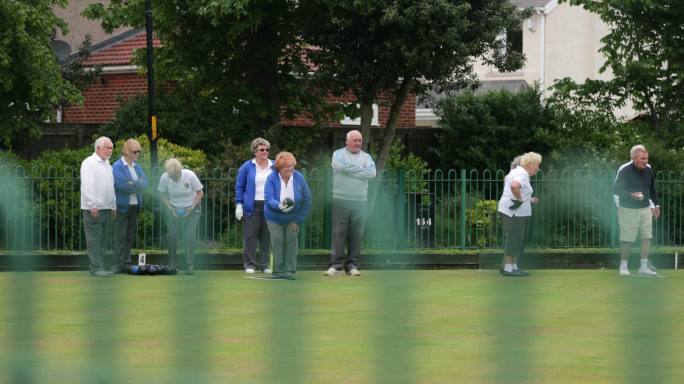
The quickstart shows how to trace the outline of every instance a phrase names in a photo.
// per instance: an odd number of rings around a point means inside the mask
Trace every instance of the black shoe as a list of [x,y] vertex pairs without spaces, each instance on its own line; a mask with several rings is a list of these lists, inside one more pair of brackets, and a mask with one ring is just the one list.
[[518,271],[520,270],[513,270],[509,272],[505,271],[501,272],[502,276],[511,277],[523,277],[528,276]]
[[295,280],[295,275],[291,273],[287,273],[283,275],[282,274],[282,278],[288,280]]

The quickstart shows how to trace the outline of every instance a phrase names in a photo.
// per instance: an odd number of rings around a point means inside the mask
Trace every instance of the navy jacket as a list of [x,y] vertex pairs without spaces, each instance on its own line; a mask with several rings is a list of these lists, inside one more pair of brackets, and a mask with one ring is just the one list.
[[269,175],[266,181],[265,188],[265,206],[264,213],[266,220],[278,224],[285,224],[294,222],[300,225],[303,223],[307,216],[311,206],[311,192],[302,174],[297,171],[293,171],[294,202],[294,206],[292,210],[286,213],[282,212],[279,208],[280,202],[281,185],[279,173],[275,171]]
[[116,199],[117,211],[123,213],[127,212],[129,205],[129,195],[132,193],[136,193],[138,201],[138,206],[141,207],[143,203],[143,197],[142,192],[148,185],[148,180],[141,167],[136,161],[134,168],[138,178],[137,182],[134,182],[128,168],[120,158],[113,164],[112,169],[114,180],[114,184]]
[[[243,204],[243,211],[246,216],[251,216],[254,210],[255,192],[256,163],[255,165],[251,159],[244,162],[239,168],[236,181],[235,194],[235,201],[239,204]],[[271,163],[272,174],[276,172],[273,166],[273,162],[269,160],[270,165]]]
[[[655,185],[655,176],[653,171],[650,166],[646,166],[643,170],[638,170],[635,165],[632,163],[621,168],[617,174],[613,189],[614,194],[619,196],[619,206],[627,208],[645,208],[650,206],[650,200],[658,207],[659,201]],[[644,196],[644,200],[635,200],[629,195],[633,192],[642,192]]]

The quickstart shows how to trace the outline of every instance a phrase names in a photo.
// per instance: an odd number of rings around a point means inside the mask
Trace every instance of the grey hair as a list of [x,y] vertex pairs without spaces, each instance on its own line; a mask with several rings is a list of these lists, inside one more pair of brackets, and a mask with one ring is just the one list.
[[352,134],[356,133],[357,134],[362,137],[361,132],[357,130],[352,130],[348,132],[347,131],[346,138],[348,141],[351,138]]
[[510,168],[512,169],[515,168],[521,164],[521,155],[519,155],[514,158],[510,164]]
[[167,173],[173,172],[171,173],[179,172],[182,170],[182,166],[180,161],[175,158],[171,158],[165,161],[164,167]]
[[636,153],[641,151],[647,153],[647,151],[644,145],[640,144],[633,146],[630,150],[630,158],[634,159],[633,158],[635,157]]
[[251,143],[250,148],[251,146],[251,152],[253,153],[257,150],[260,145],[263,145],[270,149],[270,144],[266,139],[259,137],[254,139]]
[[97,151],[97,148],[103,147],[107,141],[108,141],[113,144],[113,143],[110,138],[109,138],[105,136],[101,136],[95,140],[94,147],[95,151]]
[[524,167],[531,164],[540,164],[542,161],[542,156],[539,154],[535,152],[529,152],[520,156],[520,165]]

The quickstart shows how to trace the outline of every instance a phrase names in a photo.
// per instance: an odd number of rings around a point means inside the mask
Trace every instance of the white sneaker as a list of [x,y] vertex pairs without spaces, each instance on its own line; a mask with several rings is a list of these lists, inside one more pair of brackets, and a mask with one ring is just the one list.
[[619,275],[622,276],[630,276],[631,274],[628,268],[624,268],[620,267],[619,271]]
[[343,272],[339,271],[333,267],[331,267],[323,274],[326,276],[337,276],[343,274],[341,273]]
[[657,269],[652,263],[650,259],[647,262],[647,264],[648,268],[652,270],[652,271],[656,271]]
[[359,269],[354,268],[352,269],[350,269],[347,273],[347,275],[355,277],[361,276],[361,273],[357,270]]
[[266,274],[272,274],[272,270],[269,268],[267,268],[263,270],[263,273]]
[[638,272],[640,276],[657,276],[657,272],[654,271],[647,266],[645,267],[641,267]]
[[245,271],[245,273],[250,274],[254,274],[255,272],[254,268],[246,268]]

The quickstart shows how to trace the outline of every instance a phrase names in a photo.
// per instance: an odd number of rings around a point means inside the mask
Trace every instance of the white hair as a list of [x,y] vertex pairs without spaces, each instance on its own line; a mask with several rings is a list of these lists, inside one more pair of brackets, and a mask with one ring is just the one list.
[[166,161],[164,166],[167,173],[179,173],[182,169],[182,165],[180,161],[175,158],[171,158],[167,160]]
[[512,161],[510,165],[510,168],[513,169],[520,165],[521,161],[521,159],[522,155],[518,155],[520,156],[516,156]]
[[95,140],[94,147],[95,151],[97,151],[97,148],[103,147],[106,143],[107,142],[113,142],[109,138],[105,136],[101,136]]
[[346,133],[346,139],[349,140],[353,134],[357,134],[362,137],[361,132],[357,130],[352,130]]
[[634,158],[637,152],[643,152],[647,153],[647,151],[644,145],[640,144],[633,146],[630,150],[630,158]]

